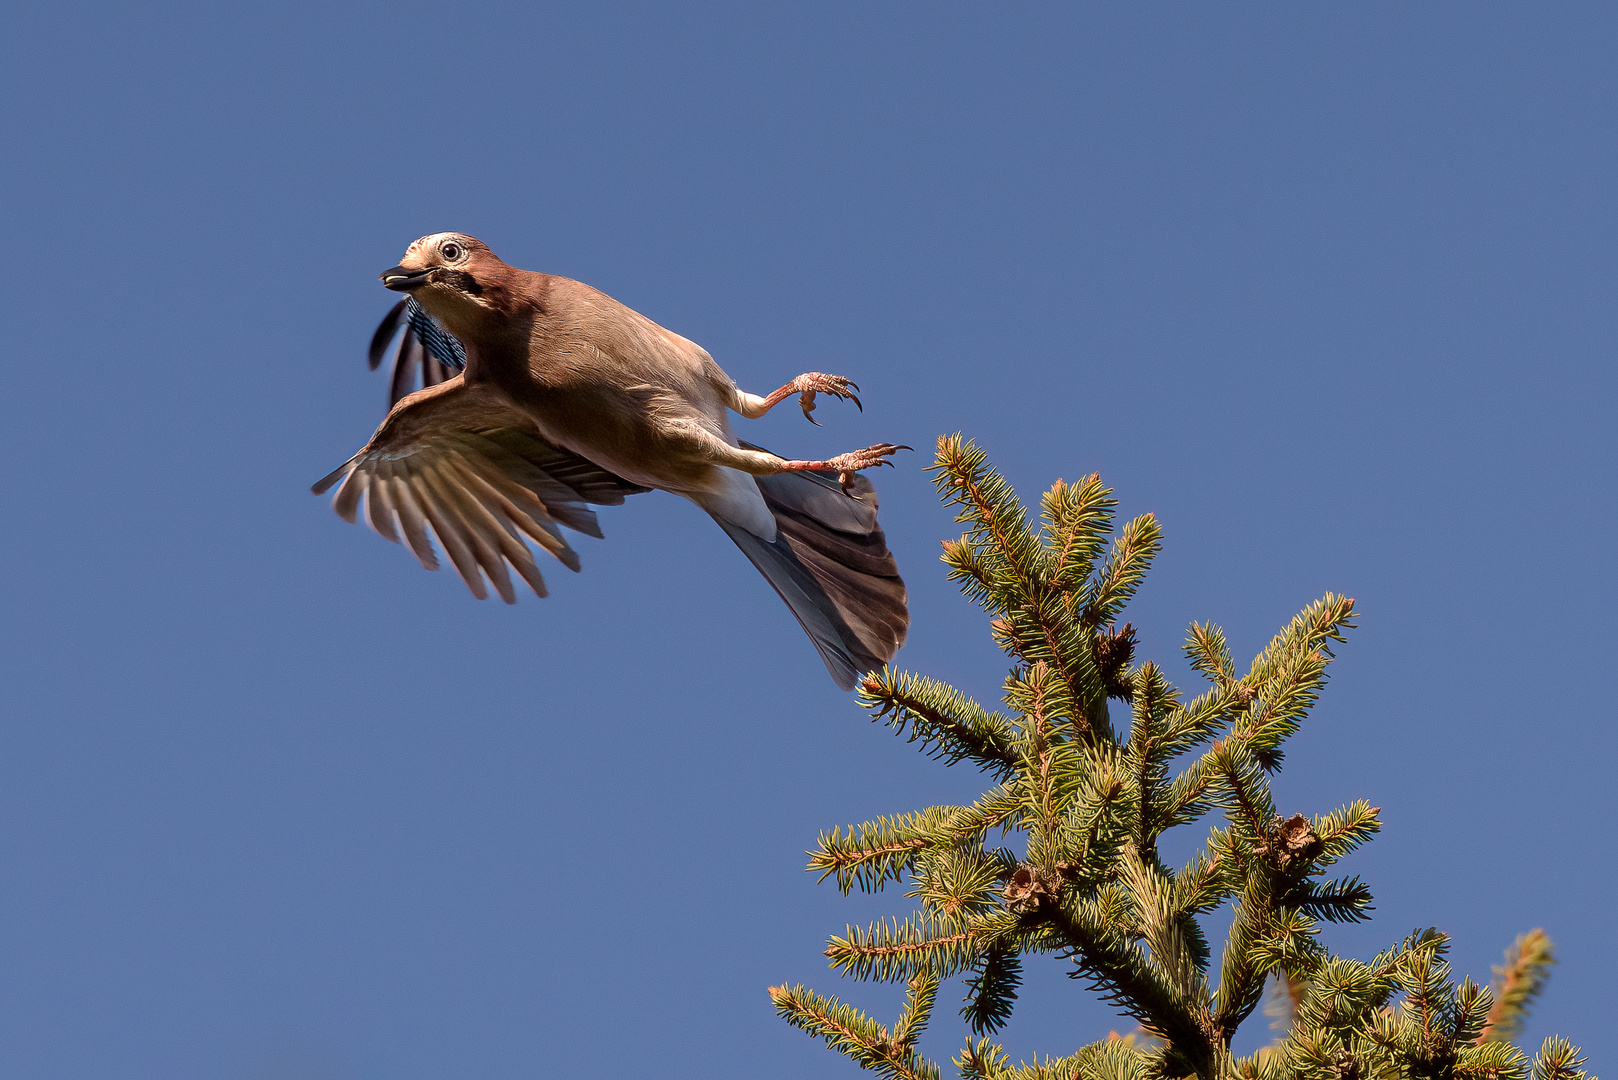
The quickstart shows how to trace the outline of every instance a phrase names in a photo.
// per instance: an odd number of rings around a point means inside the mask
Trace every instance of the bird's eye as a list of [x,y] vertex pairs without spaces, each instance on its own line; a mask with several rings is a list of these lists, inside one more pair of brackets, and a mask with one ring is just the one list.
[[453,242],[444,244],[441,248],[441,257],[448,262],[454,262],[461,258],[463,252],[461,246]]

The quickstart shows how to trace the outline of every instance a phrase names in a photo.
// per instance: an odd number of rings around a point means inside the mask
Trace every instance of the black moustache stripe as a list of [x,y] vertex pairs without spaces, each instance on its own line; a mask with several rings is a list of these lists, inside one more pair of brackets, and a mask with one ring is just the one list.
[[482,289],[470,273],[454,270],[445,270],[438,273],[437,279],[442,283],[475,296],[481,295]]

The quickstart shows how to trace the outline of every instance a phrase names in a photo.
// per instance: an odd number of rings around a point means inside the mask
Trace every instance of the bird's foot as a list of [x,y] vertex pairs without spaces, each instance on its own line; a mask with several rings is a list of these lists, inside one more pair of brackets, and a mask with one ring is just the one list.
[[878,444],[866,448],[849,452],[821,461],[788,461],[783,464],[783,471],[833,471],[839,473],[839,481],[846,493],[850,487],[855,474],[864,469],[893,464],[888,458],[901,450],[913,450],[909,446],[890,444]]
[[818,425],[811,415],[815,408],[816,393],[824,393],[838,398],[852,401],[859,410],[863,412],[863,406],[854,392],[859,389],[858,385],[845,377],[818,372],[808,372],[799,376],[770,395],[766,400],[768,408],[794,394],[799,395],[800,404],[805,418]]

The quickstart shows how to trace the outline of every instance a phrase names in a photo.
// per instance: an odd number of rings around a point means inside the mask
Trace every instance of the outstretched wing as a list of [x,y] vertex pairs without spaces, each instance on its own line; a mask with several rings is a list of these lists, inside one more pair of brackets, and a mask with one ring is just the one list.
[[363,498],[367,521],[386,539],[406,542],[427,570],[439,568],[430,535],[435,537],[476,597],[485,598],[484,574],[507,604],[516,602],[508,563],[541,598],[547,591],[525,539],[544,547],[572,570],[580,569],[577,555],[561,535],[561,525],[598,538],[602,533],[588,504],[619,505],[627,495],[648,491],[546,441],[527,417],[489,388],[470,387],[459,376],[409,395],[395,406],[367,446],[312,488],[319,495],[341,482],[333,501],[334,510],[351,524],[357,520]]
[[390,344],[403,324],[405,331],[395,352],[390,382],[390,407],[415,390],[418,379],[423,389],[446,381],[465,367],[465,351],[459,340],[449,333],[411,297],[394,306],[383,319],[373,337],[368,354],[369,367],[373,371],[380,366]]

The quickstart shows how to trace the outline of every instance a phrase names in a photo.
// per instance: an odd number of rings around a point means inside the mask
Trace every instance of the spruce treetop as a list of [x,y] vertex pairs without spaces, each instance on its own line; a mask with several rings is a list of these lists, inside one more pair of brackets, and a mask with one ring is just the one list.
[[[953,1063],[965,1080],[1152,1080],[1171,1077],[1343,1080],[1377,1077],[1584,1080],[1583,1059],[1564,1040],[1550,1039],[1532,1062],[1509,1040],[1552,961],[1543,933],[1519,939],[1494,989],[1451,979],[1443,933],[1419,930],[1367,962],[1333,955],[1318,941],[1321,924],[1368,919],[1373,896],[1360,879],[1327,872],[1379,830],[1378,809],[1363,801],[1315,815],[1275,805],[1269,782],[1284,762],[1284,743],[1305,720],[1325,685],[1334,647],[1355,624],[1354,600],[1329,593],[1306,607],[1241,671],[1217,625],[1192,623],[1183,648],[1208,688],[1187,700],[1151,660],[1136,660],[1133,627],[1118,622],[1161,546],[1161,527],[1150,513],[1115,527],[1116,501],[1097,475],[1053,485],[1042,497],[1037,523],[981,449],[958,436],[940,438],[934,470],[938,490],[968,531],[943,547],[950,578],[989,613],[993,639],[1014,661],[1004,684],[1004,711],[991,711],[942,681],[892,668],[864,677],[861,704],[932,758],[981,769],[991,786],[970,806],[935,806],[821,834],[808,868],[847,893],[903,884],[920,909],[830,938],[825,955],[844,977],[906,984],[905,1003],[892,1027],[803,986],[770,988],[778,1013],[863,1067],[893,1080],[936,1080],[943,1071],[916,1049],[944,979],[964,977],[966,1041]],[[1140,1036],[1094,1041],[1075,1052],[1013,1066],[993,1036],[1013,1015],[1025,958],[1048,954],[1141,1026]],[[1289,1030],[1274,1044],[1244,1058],[1232,1055],[1231,1037],[1263,1000],[1269,980],[1289,990]],[[1183,868],[1167,866],[1158,853],[1162,834],[1217,814],[1202,848]],[[1216,960],[1201,918],[1229,904],[1235,915]],[[1128,706],[1128,731],[1114,729],[1108,701]]]

